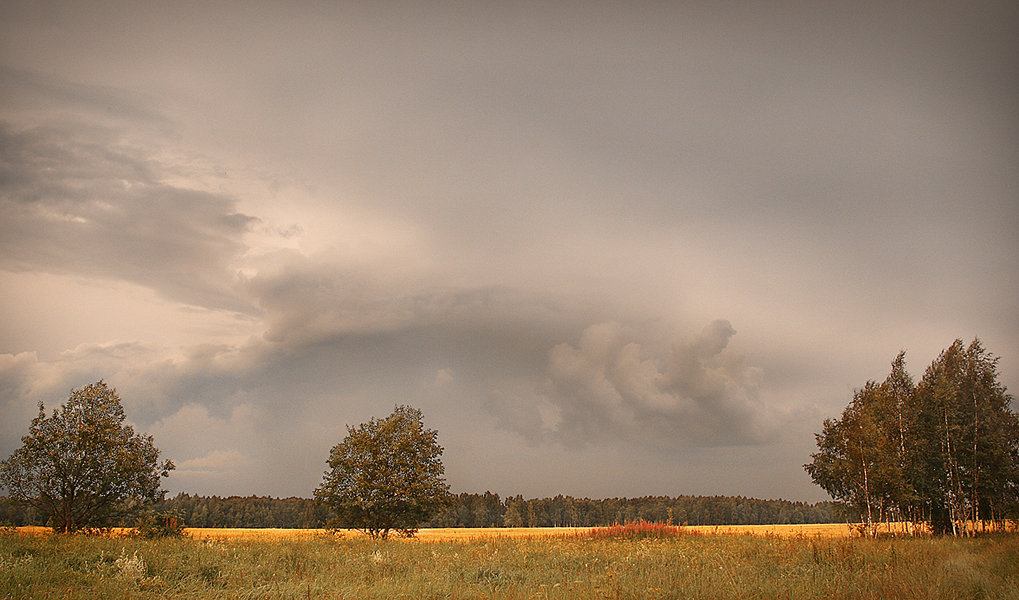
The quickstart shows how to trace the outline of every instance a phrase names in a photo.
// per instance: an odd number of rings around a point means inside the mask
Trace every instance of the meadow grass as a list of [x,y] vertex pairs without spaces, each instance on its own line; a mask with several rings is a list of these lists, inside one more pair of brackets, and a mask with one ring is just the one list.
[[494,537],[454,541],[393,540],[382,542],[359,537],[318,535],[205,539],[160,539],[8,534],[0,535],[0,598],[137,599],[157,598],[330,599],[398,598],[444,599],[667,598],[823,598],[827,600],[868,598],[1019,598],[1019,535],[998,534],[966,539],[936,538],[894,538],[880,539],[730,535],[603,536],[575,532],[562,536]]

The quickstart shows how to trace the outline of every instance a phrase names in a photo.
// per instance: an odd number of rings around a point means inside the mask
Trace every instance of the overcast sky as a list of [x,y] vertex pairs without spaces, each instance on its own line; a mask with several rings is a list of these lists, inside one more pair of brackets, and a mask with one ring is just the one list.
[[1001,379],[1013,392],[1019,385],[1019,62],[1015,47],[1019,8],[1015,2],[405,2],[6,2],[0,11],[0,456],[17,449],[40,400],[55,408],[74,389],[102,378],[118,389],[130,420],[179,466],[165,484],[172,493],[308,496],[321,479],[329,449],[353,426],[405,403],[421,408],[445,449],[446,474],[453,491],[589,496],[720,494],[816,501],[827,497],[803,471],[824,417],[837,416],[867,379],[881,380],[902,348],[914,378],[954,339],[979,337],[1000,360]]

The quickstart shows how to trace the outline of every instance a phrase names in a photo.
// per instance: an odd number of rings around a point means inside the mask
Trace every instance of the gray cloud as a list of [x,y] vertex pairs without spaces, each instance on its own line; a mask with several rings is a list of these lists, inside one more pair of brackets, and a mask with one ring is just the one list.
[[0,267],[15,271],[41,271],[130,281],[155,289],[173,300],[207,307],[249,311],[253,308],[239,297],[234,288],[235,261],[245,249],[241,237],[257,219],[237,212],[233,198],[162,183],[161,167],[142,150],[123,143],[114,130],[74,123],[19,129],[0,122],[0,204],[6,217],[0,226]]
[[0,79],[4,84],[0,92],[0,97],[6,110],[20,112],[22,117],[42,115],[51,120],[55,118],[62,120],[85,117],[87,122],[93,124],[121,124],[130,123],[132,127],[165,131],[172,126],[170,121],[161,113],[155,98],[119,87],[83,84],[31,71],[18,69],[0,64]]
[[643,327],[627,327],[613,321],[586,327],[576,346],[563,342],[549,350],[546,385],[530,395],[495,395],[489,397],[489,407],[499,418],[502,425],[532,439],[543,439],[575,446],[637,439],[650,447],[715,446],[759,444],[774,438],[777,412],[763,404],[757,396],[762,377],[761,370],[747,365],[744,358],[725,351],[735,331],[727,321],[717,320],[689,339],[667,343],[659,333]]
[[1019,355],[1016,187],[1019,62],[1012,51],[1017,9],[1009,2],[900,4],[640,4],[484,3],[471,5],[353,3],[248,7],[218,2],[172,10],[135,3],[78,4],[0,2],[0,303],[0,453],[12,450],[40,400],[57,404],[74,388],[103,377],[120,389],[129,414],[182,468],[169,485],[195,493],[309,493],[342,429],[407,402],[421,406],[447,448],[448,473],[457,489],[536,494],[734,493],[820,499],[801,467],[822,419],[842,409],[856,385],[885,374],[889,360],[905,346],[918,370],[953,338],[979,335],[1002,359],[1003,380],[1014,384]]

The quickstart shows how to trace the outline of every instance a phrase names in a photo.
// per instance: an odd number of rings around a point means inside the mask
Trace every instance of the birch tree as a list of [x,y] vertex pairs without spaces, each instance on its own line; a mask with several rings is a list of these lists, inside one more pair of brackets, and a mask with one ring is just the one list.
[[873,534],[875,519],[907,518],[914,523],[926,523],[935,533],[970,534],[987,521],[1019,517],[1019,418],[1011,407],[1012,398],[998,379],[998,358],[986,351],[977,338],[967,346],[958,339],[933,361],[916,385],[905,369],[905,355],[901,352],[892,363],[892,371],[881,385],[869,382],[856,393],[840,419],[826,419],[821,433],[816,436],[819,450],[805,467],[815,482],[836,499],[858,510]]
[[862,515],[868,534],[875,535],[877,522],[884,520],[889,509],[895,506],[898,498],[902,497],[903,478],[896,448],[897,442],[886,431],[888,407],[890,395],[885,387],[869,381],[862,390],[857,390],[852,401],[843,412],[841,419],[827,419],[822,432],[816,436],[819,452],[811,455],[813,461],[804,466],[812,479],[835,499],[844,502]]

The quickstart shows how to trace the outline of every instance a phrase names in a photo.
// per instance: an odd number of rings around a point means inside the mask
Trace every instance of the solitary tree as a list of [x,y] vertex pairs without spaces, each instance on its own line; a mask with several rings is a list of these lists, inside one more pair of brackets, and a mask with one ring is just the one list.
[[28,435],[22,438],[23,446],[0,464],[0,481],[7,489],[11,498],[30,505],[46,515],[55,531],[65,533],[110,525],[114,519],[129,512],[130,507],[161,499],[160,478],[167,476],[174,467],[172,461],[159,462],[159,452],[150,436],[136,434],[131,426],[124,424],[125,414],[116,391],[100,381],[71,392],[67,402],[47,417],[43,404],[39,403],[39,414],[31,423]]
[[409,536],[415,533],[419,524],[429,519],[447,500],[449,492],[443,477],[444,469],[441,459],[443,449],[437,442],[437,431],[424,428],[421,410],[406,406],[397,406],[391,415],[382,420],[374,418],[354,428],[348,426],[348,435],[331,450],[322,484],[315,491],[316,499],[331,508],[337,514],[336,525],[360,530],[375,538],[386,538],[392,530]]

